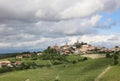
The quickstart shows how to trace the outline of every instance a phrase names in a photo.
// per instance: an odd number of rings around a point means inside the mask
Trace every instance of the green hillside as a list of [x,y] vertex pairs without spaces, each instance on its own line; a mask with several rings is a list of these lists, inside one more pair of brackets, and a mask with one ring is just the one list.
[[112,66],[112,68],[106,73],[105,74],[100,80],[101,81],[120,81],[120,66]]
[[99,80],[102,81],[120,81],[120,53],[119,56],[119,64],[115,66],[112,66],[110,70],[104,74],[104,76]]
[[[112,63],[112,61],[113,60],[104,58],[100,58],[98,59],[89,59],[83,62],[78,62],[74,64],[70,63],[67,64],[55,65],[49,68],[45,67],[43,68],[33,69],[20,71],[16,71],[3,74],[0,75],[0,81],[26,81],[24,80],[33,81],[94,81],[94,80],[106,67]],[[73,59],[76,57],[69,57],[69,59]]]

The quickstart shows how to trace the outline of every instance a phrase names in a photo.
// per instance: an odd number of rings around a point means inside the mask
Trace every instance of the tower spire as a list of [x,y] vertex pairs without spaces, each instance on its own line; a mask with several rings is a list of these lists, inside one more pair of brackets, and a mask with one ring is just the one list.
[[66,45],[68,45],[68,42],[66,42]]

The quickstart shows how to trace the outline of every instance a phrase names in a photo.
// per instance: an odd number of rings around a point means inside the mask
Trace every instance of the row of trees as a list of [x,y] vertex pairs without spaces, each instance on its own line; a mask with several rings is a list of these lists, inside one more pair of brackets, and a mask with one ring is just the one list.
[[53,65],[62,64],[63,62],[67,62],[65,61],[67,60],[65,55],[61,55],[59,52],[54,49],[53,50],[50,46],[45,50],[44,50],[43,54],[39,57],[43,60],[50,60],[50,61]]
[[13,63],[12,67],[9,67],[5,65],[1,67],[3,68],[0,68],[0,73],[3,73],[13,71],[23,70],[28,69],[36,69],[34,68],[38,67],[36,63],[34,62],[23,62],[19,65],[14,65]]
[[115,52],[112,54],[108,52],[106,54],[106,58],[113,58],[114,63],[113,61],[114,65],[117,65],[119,62],[119,52]]

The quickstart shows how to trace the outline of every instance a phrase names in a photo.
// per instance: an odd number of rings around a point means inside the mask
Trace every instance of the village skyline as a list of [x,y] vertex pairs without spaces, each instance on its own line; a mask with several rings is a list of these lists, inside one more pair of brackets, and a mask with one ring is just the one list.
[[83,46],[84,44],[83,49],[85,48],[84,52],[85,51],[87,51],[87,49],[91,48],[89,49],[93,50],[97,48],[100,49],[104,51],[115,51],[117,47],[117,50],[120,50],[120,46],[117,45],[115,46],[110,47],[102,45],[103,46],[99,45],[96,45],[85,42],[76,40],[75,42],[65,42],[61,44],[58,44],[56,43],[46,46],[46,48],[42,49],[38,48],[37,50],[31,49],[30,51],[30,49],[22,51],[18,51],[8,52],[0,53],[2,54],[6,53],[4,54],[11,53],[15,53],[19,52],[17,53],[28,52],[42,52],[50,46],[52,48],[56,49],[57,46],[57,48],[66,47],[72,47],[72,45],[74,49],[75,44],[83,44]]
[[100,53],[113,52],[120,51],[120,47],[119,46],[115,46],[111,48],[110,48],[99,46],[92,45],[84,42],[82,42],[77,41],[72,44],[68,44],[68,42],[67,42],[64,44],[60,46],[59,46],[56,44],[52,46],[50,46],[51,48],[56,50],[57,51],[61,54],[89,54]]

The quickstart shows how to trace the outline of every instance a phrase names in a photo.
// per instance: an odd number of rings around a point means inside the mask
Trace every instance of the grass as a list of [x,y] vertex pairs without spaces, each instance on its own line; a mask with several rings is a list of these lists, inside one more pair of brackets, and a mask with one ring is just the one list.
[[[110,64],[111,64],[111,59],[101,58],[99,59],[90,59],[83,62],[79,62],[75,64],[70,63],[66,65],[65,64],[57,65],[53,66],[50,68],[43,68],[33,69],[21,71],[17,71],[3,74],[0,75],[0,81],[26,81],[24,80],[29,79],[31,81],[55,81],[56,78],[60,80],[58,81],[94,81],[95,78]],[[77,58],[81,58],[82,57],[72,56],[68,56],[69,60],[73,60]],[[64,65],[66,66],[64,68]]]
[[102,81],[120,81],[120,66],[112,66],[112,68],[99,80]]
[[49,64],[49,60],[42,60],[38,59],[36,60],[32,60],[28,58],[24,58],[23,57],[22,62],[35,62],[37,64],[44,65]]
[[[30,81],[54,81],[54,76],[58,73],[54,70],[45,68],[43,69],[27,70],[23,71],[13,72],[9,73],[2,76],[0,76],[0,81],[25,81],[26,79],[30,79]],[[49,75],[49,79],[48,77]]]
[[[98,60],[90,60],[83,63],[79,63],[75,65],[72,65],[65,69],[64,70],[61,76],[61,81],[94,81],[94,80],[98,75],[98,74],[102,72],[104,68],[106,68],[109,63],[108,60],[104,59],[98,59],[100,60],[96,59]],[[104,63],[105,62],[107,63]]]
[[70,61],[81,59],[84,58],[79,55],[73,55],[71,56],[67,56],[67,59]]
[[119,64],[115,66],[113,65],[111,69],[106,73],[105,74],[100,80],[101,81],[120,81],[120,53],[119,56]]

